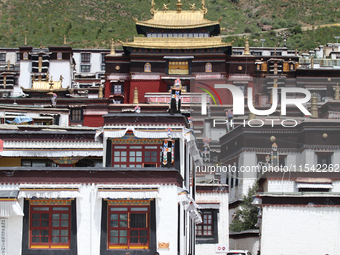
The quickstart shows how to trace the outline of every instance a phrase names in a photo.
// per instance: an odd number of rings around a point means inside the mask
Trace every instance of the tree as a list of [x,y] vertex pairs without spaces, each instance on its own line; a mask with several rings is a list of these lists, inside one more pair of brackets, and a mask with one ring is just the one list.
[[251,229],[256,229],[255,224],[257,223],[258,217],[258,209],[253,204],[252,206],[253,197],[256,193],[258,189],[258,182],[254,182],[256,183],[248,190],[248,194],[243,197],[243,200],[240,206],[237,210],[234,218],[231,224],[230,225],[230,231],[234,231],[236,232]]

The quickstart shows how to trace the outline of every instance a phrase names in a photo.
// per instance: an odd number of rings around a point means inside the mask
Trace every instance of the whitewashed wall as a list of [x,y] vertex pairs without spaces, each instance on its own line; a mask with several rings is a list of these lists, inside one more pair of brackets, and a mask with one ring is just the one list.
[[20,63],[20,71],[19,82],[19,87],[24,87],[22,88],[30,89],[32,86],[32,82],[30,72],[31,74],[32,68],[32,64],[30,60],[21,60]]
[[173,185],[164,185],[159,188],[159,193],[160,199],[156,199],[156,235],[157,247],[159,242],[169,243],[170,245],[169,249],[161,249],[157,251],[163,255],[170,254],[168,255],[177,254],[177,245],[178,225],[177,221],[178,209],[177,195],[178,193],[177,186]]
[[60,79],[60,75],[62,75],[64,79],[63,80],[62,84],[62,88],[66,88],[69,86],[71,89],[72,79],[72,72],[71,63],[68,59],[67,61],[63,60],[50,60],[49,72],[51,78],[53,75],[53,81],[59,81]]
[[[205,203],[212,203],[216,202],[220,203],[220,205],[217,222],[218,228],[218,244],[222,245],[226,245],[228,250],[229,244],[229,228],[228,205],[228,193],[197,193],[196,196],[196,203],[204,202]],[[216,248],[216,244],[196,244],[195,248],[196,250],[196,255],[202,255],[223,254],[215,252]]]
[[248,250],[250,251],[252,255],[256,255],[258,250],[259,250],[259,237],[249,237],[245,238],[236,239],[230,238],[229,241],[229,250]]
[[263,207],[263,214],[262,232],[261,243],[261,255],[292,255],[307,254],[312,255],[327,254],[331,255],[340,254],[340,247],[339,243],[340,237],[340,207]]

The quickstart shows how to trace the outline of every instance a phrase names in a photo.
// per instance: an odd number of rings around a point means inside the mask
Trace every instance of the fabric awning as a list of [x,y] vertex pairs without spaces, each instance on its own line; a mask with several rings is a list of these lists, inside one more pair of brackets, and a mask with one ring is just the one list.
[[316,188],[328,189],[332,189],[333,187],[333,185],[332,184],[316,183],[297,183],[297,188],[314,188],[318,189]]
[[218,203],[206,203],[202,204],[198,204],[198,208],[201,209],[218,209],[220,208],[220,204]]
[[50,189],[44,188],[21,188],[19,192],[18,198],[31,198],[35,197],[40,198],[74,198],[81,197],[81,195],[78,188],[54,188]]
[[159,198],[158,188],[98,188],[98,197],[101,198],[117,199],[122,198],[142,199],[153,198]]
[[23,211],[18,202],[17,199],[1,199],[0,197],[0,217],[4,217],[19,216],[24,216],[24,215]]

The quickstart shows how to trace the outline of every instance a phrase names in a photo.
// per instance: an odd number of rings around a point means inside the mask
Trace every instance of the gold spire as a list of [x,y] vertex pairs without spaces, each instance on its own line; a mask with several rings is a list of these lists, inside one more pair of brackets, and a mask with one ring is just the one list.
[[64,35],[64,45],[68,44],[66,42],[66,35]]
[[24,44],[26,47],[27,43],[27,33],[25,36]]
[[276,47],[275,45],[274,52],[274,56],[278,55],[277,54],[276,51]]
[[168,6],[171,4],[164,4],[163,2],[163,6],[162,10],[165,11],[169,10]]
[[177,11],[179,12],[183,11],[182,10],[183,3],[182,5],[181,0],[177,0],[176,7],[177,7]]
[[189,2],[190,8],[190,10],[195,11],[196,9],[195,3],[191,4]]
[[340,99],[339,94],[340,94],[339,91],[339,87],[337,82],[337,85],[335,89],[335,94],[334,98],[335,100],[339,100]]
[[7,70],[10,70],[10,60],[8,60],[7,63]]
[[311,69],[315,68],[314,67],[314,59],[312,55],[311,57]]
[[151,15],[154,15],[158,10],[159,9],[155,9],[155,5],[154,0],[152,0],[151,3],[151,7],[150,11]]
[[318,118],[318,111],[317,102],[317,98],[315,94],[316,93],[314,93],[311,99],[311,114],[312,114],[311,118]]
[[202,0],[202,9],[199,10],[202,11],[204,15],[206,15],[208,11],[208,9],[207,9],[205,4],[205,0]]
[[133,104],[138,104],[139,103],[138,98],[138,91],[137,87],[135,87],[133,100]]
[[103,88],[101,84],[99,86],[98,98],[103,98]]
[[244,50],[244,54],[242,55],[252,55],[250,54],[249,45],[248,38],[246,38],[245,46]]
[[111,40],[110,51],[110,55],[115,55],[115,43],[113,37]]

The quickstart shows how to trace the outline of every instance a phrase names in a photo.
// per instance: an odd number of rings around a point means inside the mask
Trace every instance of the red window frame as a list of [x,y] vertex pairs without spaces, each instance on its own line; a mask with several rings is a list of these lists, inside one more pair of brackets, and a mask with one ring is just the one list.
[[[29,229],[29,249],[70,249],[71,225],[71,205],[52,205],[54,204],[40,205],[30,204]],[[67,237],[67,242],[64,241]]]
[[212,211],[202,212],[202,223],[198,224],[196,224],[196,236],[199,237],[212,237],[213,235],[213,213]]
[[112,166],[115,167],[148,167],[146,166],[161,167],[161,153],[162,151],[161,144],[121,144],[113,144],[112,149]]
[[[109,205],[108,208],[107,228],[108,230],[107,239],[107,243],[108,249],[149,249],[150,245],[150,205],[131,206],[129,205],[123,206]],[[139,216],[143,217],[143,214],[145,214],[145,227],[139,226],[135,227],[131,226],[133,224],[132,215]],[[140,224],[144,222],[137,222],[136,223]]]

